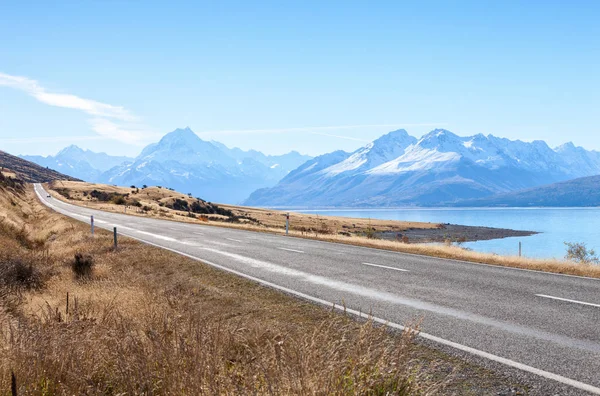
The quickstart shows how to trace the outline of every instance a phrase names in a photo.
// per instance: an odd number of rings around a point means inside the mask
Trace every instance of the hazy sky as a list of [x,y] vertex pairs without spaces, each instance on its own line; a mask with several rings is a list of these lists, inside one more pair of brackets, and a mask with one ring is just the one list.
[[69,144],[113,154],[137,155],[143,146],[177,127],[190,126],[201,138],[218,140],[230,146],[280,153],[294,149],[313,155],[338,149],[352,150],[390,130],[403,127],[417,137],[439,126],[461,135],[483,133],[524,140],[543,139],[553,146],[570,140],[587,148],[600,149],[600,1],[480,1],[356,2],[352,1],[194,2],[105,1],[91,2],[0,2],[0,149],[17,154],[52,154]]

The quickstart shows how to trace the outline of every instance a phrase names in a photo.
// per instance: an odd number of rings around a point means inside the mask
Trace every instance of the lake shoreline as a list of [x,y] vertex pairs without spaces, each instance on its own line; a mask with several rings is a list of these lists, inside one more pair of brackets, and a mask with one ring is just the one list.
[[492,227],[474,226],[467,226],[447,223],[438,228],[430,229],[420,229],[412,228],[399,232],[392,232],[390,231],[380,232],[376,234],[380,238],[388,240],[402,240],[403,237],[408,238],[408,243],[442,243],[447,241],[456,242],[472,242],[513,237],[524,237],[539,234],[539,232],[533,231],[526,231]]

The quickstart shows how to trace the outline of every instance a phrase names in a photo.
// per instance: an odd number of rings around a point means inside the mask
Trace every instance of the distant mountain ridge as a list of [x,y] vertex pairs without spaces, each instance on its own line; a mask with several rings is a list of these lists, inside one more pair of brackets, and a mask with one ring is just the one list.
[[456,202],[453,206],[470,207],[478,206],[483,207],[600,207],[600,175],[592,176],[574,179],[510,193],[495,195],[490,197],[473,200],[468,200]]
[[400,129],[389,133],[351,153],[337,151],[317,157],[307,162],[281,180],[275,187],[255,191],[243,204],[265,206],[341,206],[358,207],[420,205],[433,205],[468,199],[476,199],[575,178],[600,174],[600,152],[588,151],[571,143],[552,149],[544,141],[523,142],[479,134],[474,136],[462,137],[443,129],[436,129],[418,139],[411,136],[404,130]]
[[98,177],[99,182],[121,185],[161,185],[171,187],[179,191],[188,192],[207,200],[223,203],[239,203],[257,189],[272,186],[294,169],[307,160],[312,158],[293,151],[287,154],[276,156],[269,156],[254,150],[246,151],[236,148],[231,149],[220,143],[201,140],[190,128],[176,130],[166,135],[158,142],[147,146],[133,162],[114,167]]
[[57,153],[55,156],[39,156],[21,155],[19,157],[45,167],[70,174],[83,180],[90,181],[96,181],[102,173],[114,167],[127,162],[132,162],[133,158],[122,156],[111,156],[105,153],[98,153],[88,150],[84,150],[75,145],[70,145]]

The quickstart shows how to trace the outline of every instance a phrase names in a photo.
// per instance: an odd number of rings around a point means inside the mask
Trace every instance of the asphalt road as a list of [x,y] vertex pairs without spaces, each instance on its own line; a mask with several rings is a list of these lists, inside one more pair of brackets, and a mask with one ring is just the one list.
[[352,313],[365,312],[394,327],[422,317],[421,336],[441,345],[541,377],[574,394],[600,394],[600,280],[476,264],[296,238],[217,227],[187,224],[99,211],[71,205],[49,197],[40,185],[34,187],[42,202],[59,212],[87,223],[93,214],[96,226],[111,230],[116,226],[119,234],[128,236],[196,258],[202,261],[323,304],[344,304]]

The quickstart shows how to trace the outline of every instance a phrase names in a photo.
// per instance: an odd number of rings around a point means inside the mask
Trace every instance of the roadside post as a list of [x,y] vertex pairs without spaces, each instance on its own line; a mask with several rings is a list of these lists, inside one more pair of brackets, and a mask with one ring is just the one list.
[[114,227],[114,250],[117,250],[117,227]]
[[94,233],[94,217],[92,214],[90,219],[91,223],[91,234],[93,237]]
[[519,257],[523,256],[522,255],[522,244],[519,240]]
[[286,237],[289,233],[289,212],[287,212],[286,215]]

